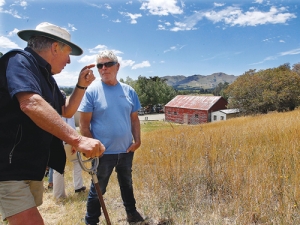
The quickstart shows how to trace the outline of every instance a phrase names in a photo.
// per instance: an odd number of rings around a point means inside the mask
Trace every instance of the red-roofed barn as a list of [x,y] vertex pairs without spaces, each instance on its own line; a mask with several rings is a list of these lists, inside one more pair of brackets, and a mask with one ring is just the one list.
[[178,95],[165,105],[165,120],[168,121],[183,124],[195,124],[206,123],[211,121],[211,113],[219,110],[226,109],[227,101],[223,97],[219,96],[198,96],[182,95]]

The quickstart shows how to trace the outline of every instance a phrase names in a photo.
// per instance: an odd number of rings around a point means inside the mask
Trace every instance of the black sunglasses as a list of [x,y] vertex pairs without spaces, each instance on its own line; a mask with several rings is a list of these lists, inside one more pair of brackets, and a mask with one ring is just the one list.
[[98,63],[97,66],[98,69],[102,69],[104,65],[107,69],[107,67],[111,67],[115,65],[116,64],[118,63],[116,62],[108,62],[104,63]]

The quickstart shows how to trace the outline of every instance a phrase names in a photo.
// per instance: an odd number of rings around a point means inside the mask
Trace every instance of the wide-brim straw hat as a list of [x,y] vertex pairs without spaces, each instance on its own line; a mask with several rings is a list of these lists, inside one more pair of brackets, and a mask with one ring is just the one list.
[[80,55],[84,52],[83,51],[80,47],[75,44],[71,42],[71,36],[69,32],[65,29],[57,26],[53,24],[46,22],[45,22],[38,24],[35,30],[23,30],[18,32],[18,36],[25,41],[27,41],[33,36],[42,36],[50,38],[63,43],[71,47],[72,49],[71,55]]

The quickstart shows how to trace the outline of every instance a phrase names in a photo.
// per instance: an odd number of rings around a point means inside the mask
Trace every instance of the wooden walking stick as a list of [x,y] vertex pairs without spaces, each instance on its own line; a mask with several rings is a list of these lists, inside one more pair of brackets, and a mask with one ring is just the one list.
[[[92,180],[94,184],[98,197],[99,201],[103,211],[106,221],[107,225],[111,225],[111,224],[107,211],[101,191],[97,176],[97,168],[99,164],[99,159],[98,157],[94,158],[86,159],[88,160],[83,160],[80,152],[77,152],[77,157],[80,165],[83,170],[87,172],[92,176]],[[91,164],[89,168],[87,165],[87,164]]]

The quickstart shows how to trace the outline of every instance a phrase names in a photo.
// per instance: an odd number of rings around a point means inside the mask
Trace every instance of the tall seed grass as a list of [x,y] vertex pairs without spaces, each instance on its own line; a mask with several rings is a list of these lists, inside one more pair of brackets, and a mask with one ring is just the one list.
[[[300,175],[299,171],[300,157],[300,109],[292,112],[237,118],[224,121],[198,125],[181,125],[164,122],[148,122],[142,125],[142,144],[140,148],[135,154],[133,170],[133,181],[138,210],[147,218],[148,224],[174,224],[178,225],[193,224],[300,224]],[[75,194],[72,181],[72,164],[68,162],[65,177],[68,196],[65,200],[55,201],[50,191],[45,192],[44,203],[39,209],[47,225],[78,224],[84,224],[82,219],[84,216],[87,193]],[[104,199],[112,224],[127,224],[125,214],[115,173],[109,183]],[[89,187],[91,175],[83,173],[85,186]],[[105,224],[105,220],[102,215],[100,224]]]
[[135,183],[139,186],[140,194],[146,198],[150,206],[144,210],[150,214],[154,212],[156,218],[169,218],[176,224],[300,224],[299,197],[299,162],[300,147],[299,142],[300,126],[300,110],[292,112],[238,118],[226,121],[194,126],[182,126],[170,125],[167,129],[143,133],[143,144],[135,158]]

